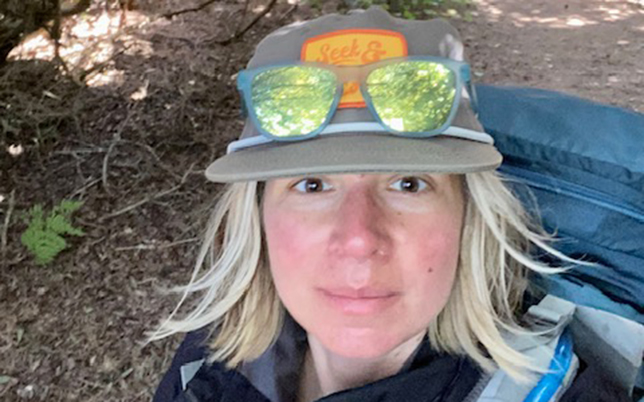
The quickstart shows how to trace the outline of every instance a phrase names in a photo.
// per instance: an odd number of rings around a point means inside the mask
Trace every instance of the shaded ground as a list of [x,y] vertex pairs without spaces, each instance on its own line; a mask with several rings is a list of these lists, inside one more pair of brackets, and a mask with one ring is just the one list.
[[[148,401],[168,365],[179,338],[140,347],[146,330],[172,309],[174,299],[161,297],[156,288],[182,283],[189,275],[201,228],[219,187],[204,181],[203,170],[241,130],[232,76],[246,63],[257,40],[275,27],[316,14],[317,10],[280,3],[238,42],[223,47],[215,42],[234,33],[244,15],[243,3],[228,1],[169,20],[157,17],[143,1],[140,10],[130,12],[121,31],[113,36],[104,67],[87,80],[93,85],[81,88],[59,77],[50,62],[14,62],[0,73],[0,117],[13,116],[14,129],[7,130],[0,151],[0,234],[6,232],[6,246],[0,245],[0,399],[4,401],[40,400],[123,401]],[[635,2],[612,0],[543,0],[524,2],[504,0],[477,0],[472,22],[453,20],[463,34],[478,81],[549,88],[644,112],[644,10]],[[85,201],[75,222],[85,230],[85,237],[71,240],[70,248],[48,267],[34,265],[19,241],[25,225],[21,217],[36,202],[49,207],[66,197]],[[33,121],[16,121],[8,104],[15,108],[32,106]],[[187,6],[185,2],[167,0],[157,14]],[[250,7],[243,20],[249,21],[257,10]],[[333,2],[325,2],[324,9],[333,9]],[[10,201],[12,191],[15,197],[11,214]]]

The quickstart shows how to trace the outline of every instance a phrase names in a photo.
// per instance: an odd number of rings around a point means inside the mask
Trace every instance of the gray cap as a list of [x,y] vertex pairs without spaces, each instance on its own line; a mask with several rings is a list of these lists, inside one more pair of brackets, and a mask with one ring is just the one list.
[[[471,108],[468,95],[464,92],[452,124],[451,134],[441,135],[429,138],[408,138],[389,134],[380,129],[376,119],[367,108],[351,107],[338,109],[331,120],[330,127],[336,127],[335,133],[322,135],[304,141],[263,143],[231,152],[230,146],[228,154],[214,161],[206,170],[206,178],[216,182],[230,182],[256,180],[302,175],[383,172],[411,173],[415,172],[438,173],[467,173],[494,169],[500,165],[502,158],[481,126]],[[361,64],[381,58],[419,55],[436,56],[463,61],[463,46],[457,30],[444,20],[413,21],[394,18],[379,7],[372,7],[365,11],[354,11],[346,15],[331,14],[306,22],[293,24],[276,30],[261,41],[248,65],[248,69],[293,61],[321,61],[336,64]],[[239,140],[264,138],[248,118]]]

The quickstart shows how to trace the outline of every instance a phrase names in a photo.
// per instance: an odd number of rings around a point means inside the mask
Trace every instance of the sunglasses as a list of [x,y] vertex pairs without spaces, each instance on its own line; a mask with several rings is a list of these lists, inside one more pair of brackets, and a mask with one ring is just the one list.
[[[389,59],[361,66],[338,66],[319,63],[301,62],[268,66],[242,71],[238,74],[237,85],[242,97],[243,110],[263,137],[271,141],[295,141],[308,139],[318,135],[342,131],[339,127],[328,127],[337,108],[347,107],[341,101],[344,85],[348,83],[357,84],[365,104],[378,123],[357,123],[367,130],[385,131],[398,136],[424,138],[451,132],[457,136],[488,142],[488,136],[482,133],[485,138],[477,138],[473,131],[450,127],[459,105],[463,90],[467,91],[471,105],[476,113],[476,96],[471,83],[469,65],[463,62],[437,57],[414,56]],[[228,153],[268,140],[253,141],[249,138],[232,144]],[[349,107],[357,106],[353,102]]]

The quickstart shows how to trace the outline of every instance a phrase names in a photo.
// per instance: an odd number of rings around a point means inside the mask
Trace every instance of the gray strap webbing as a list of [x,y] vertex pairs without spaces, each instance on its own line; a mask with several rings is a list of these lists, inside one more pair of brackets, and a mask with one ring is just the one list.
[[185,391],[188,383],[195,375],[200,368],[204,364],[205,359],[201,359],[199,360],[193,361],[183,365],[180,367],[180,371],[182,386],[182,390]]
[[632,392],[644,355],[644,325],[617,315],[593,308],[582,306],[577,306],[577,311],[571,326],[576,351],[582,360],[590,362],[594,365],[598,366],[608,379],[616,385]]
[[[537,322],[550,330],[542,335],[524,335],[506,334],[506,342],[516,350],[520,351],[532,360],[534,364],[546,370],[548,369],[563,329],[570,323],[575,312],[575,305],[567,301],[548,295],[537,305],[530,308],[527,314],[527,318]],[[523,402],[538,382],[536,381],[520,384],[516,382],[502,370],[497,370],[491,377],[487,385],[478,396],[468,400],[480,402]],[[578,362],[575,357],[566,377],[569,382],[578,366]],[[564,383],[561,388],[566,387],[568,383]],[[562,392],[557,392],[558,397]]]
[[[576,305],[548,294],[537,306],[530,307],[528,315],[538,320],[553,324],[557,329],[556,336],[544,344],[536,345],[540,337],[508,337],[509,344],[532,357],[537,350],[539,359],[546,350],[552,357],[552,351],[562,330],[568,323],[573,335],[575,351],[582,359],[601,369],[607,379],[617,386],[631,393],[635,383],[644,358],[644,325],[617,315],[589,307]],[[499,370],[494,373],[478,399],[472,399],[481,402],[523,402],[534,384],[526,386],[515,384],[503,371]],[[567,386],[566,380],[550,402],[558,400]],[[574,379],[574,372],[570,369],[566,376],[569,381]],[[532,350],[529,346],[530,342],[535,345]]]

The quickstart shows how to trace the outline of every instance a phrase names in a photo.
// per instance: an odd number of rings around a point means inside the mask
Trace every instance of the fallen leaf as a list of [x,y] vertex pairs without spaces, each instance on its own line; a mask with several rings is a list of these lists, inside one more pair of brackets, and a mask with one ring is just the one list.
[[24,329],[22,328],[17,328],[16,333],[16,345],[19,345],[22,340],[24,336]]

